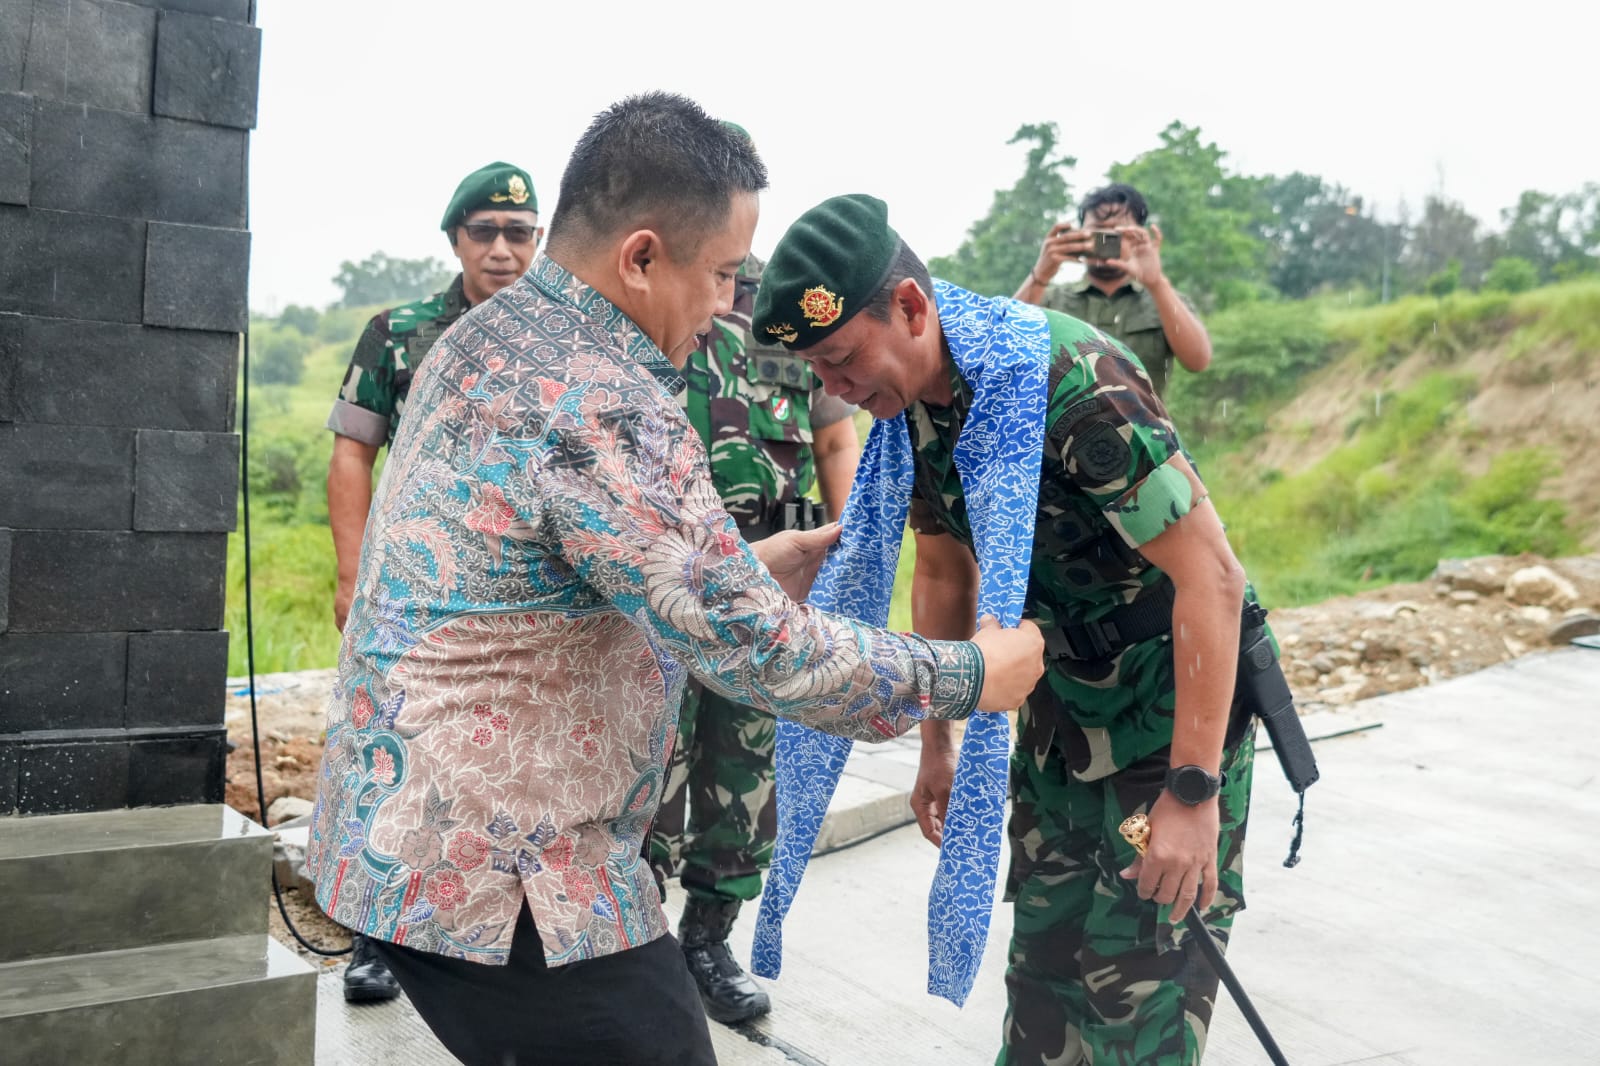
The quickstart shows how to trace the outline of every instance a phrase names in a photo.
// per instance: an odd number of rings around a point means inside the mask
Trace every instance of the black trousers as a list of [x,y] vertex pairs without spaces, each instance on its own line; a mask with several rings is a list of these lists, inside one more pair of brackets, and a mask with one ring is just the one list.
[[716,1062],[699,993],[675,939],[669,935],[632,950],[548,968],[534,921],[524,905],[515,928],[509,964],[494,966],[454,959],[375,939],[371,941],[424,1021],[451,1053],[468,1066],[713,1066]]

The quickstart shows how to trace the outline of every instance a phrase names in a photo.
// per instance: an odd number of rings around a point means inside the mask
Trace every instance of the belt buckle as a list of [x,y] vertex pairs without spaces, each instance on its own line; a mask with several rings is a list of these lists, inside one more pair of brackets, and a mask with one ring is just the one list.
[[1103,661],[1110,658],[1114,649],[1105,632],[1106,628],[1115,629],[1114,623],[1089,622],[1084,625],[1084,631],[1091,650],[1094,654],[1090,661]]

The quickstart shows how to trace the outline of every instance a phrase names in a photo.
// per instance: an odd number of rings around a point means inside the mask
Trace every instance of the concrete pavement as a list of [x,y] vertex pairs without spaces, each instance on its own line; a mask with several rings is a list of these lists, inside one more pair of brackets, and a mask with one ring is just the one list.
[[[1338,715],[1319,716],[1313,736],[1356,730],[1316,743],[1323,779],[1309,791],[1303,861],[1294,871],[1282,868],[1295,804],[1269,753],[1262,751],[1252,809],[1248,909],[1237,924],[1229,957],[1290,1061],[1298,1066],[1374,1063],[1438,1066],[1521,1063],[1561,1066],[1600,1062],[1600,928],[1589,918],[1600,909],[1600,856],[1589,846],[1600,820],[1600,778],[1591,749],[1600,719],[1600,652],[1574,648],[1522,659],[1441,684],[1363,702]],[[871,838],[815,859],[785,929],[785,973],[771,985],[774,1013],[740,1030],[711,1026],[723,1066],[991,1063],[1004,1009],[1003,971],[1010,909],[998,905],[977,987],[963,1010],[925,994],[925,906],[936,853],[912,827],[886,831],[903,813],[917,754],[913,743],[858,750],[838,799],[836,848],[855,835]],[[323,976],[318,1021],[319,1064],[450,1063],[403,1002],[358,1010],[344,1007],[334,971]],[[1206,1066],[1267,1062],[1225,992],[1216,1015]],[[733,939],[740,960],[748,960],[751,921],[740,920]],[[676,915],[682,894],[673,888],[667,908]]]

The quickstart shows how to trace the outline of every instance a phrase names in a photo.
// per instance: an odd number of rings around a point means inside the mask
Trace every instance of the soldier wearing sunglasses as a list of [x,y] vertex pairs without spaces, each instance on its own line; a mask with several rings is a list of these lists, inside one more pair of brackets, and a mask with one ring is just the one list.
[[[471,307],[486,300],[526,272],[543,236],[531,179],[525,170],[497,161],[469,174],[457,187],[441,223],[462,270],[443,292],[375,314],[359,339],[327,425],[335,435],[327,482],[329,517],[337,559],[338,581],[334,607],[335,622],[342,631],[352,599],[362,538],[371,502],[373,473],[378,452],[391,441],[405,405],[411,379],[435,341]],[[390,1000],[399,994],[399,985],[359,935],[343,982],[347,1001]]]

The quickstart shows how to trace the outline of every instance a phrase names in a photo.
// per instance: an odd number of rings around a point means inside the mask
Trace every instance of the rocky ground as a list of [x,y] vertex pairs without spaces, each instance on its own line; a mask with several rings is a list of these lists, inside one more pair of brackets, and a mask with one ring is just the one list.
[[[1270,618],[1282,646],[1284,666],[1302,712],[1335,710],[1362,699],[1434,683],[1600,631],[1600,554],[1552,560],[1529,556],[1444,560],[1430,579],[1302,607],[1273,610]],[[262,747],[262,776],[270,824],[278,824],[308,808],[293,801],[313,798],[320,758],[324,705],[334,673],[332,669],[258,676],[256,704]],[[229,683],[227,722],[230,738],[238,745],[229,757],[226,799],[228,804],[258,820],[249,695],[240,682]],[[343,947],[348,938],[294,890],[284,896],[295,926],[318,945]],[[273,934],[285,943],[294,946],[274,906],[272,913]]]

